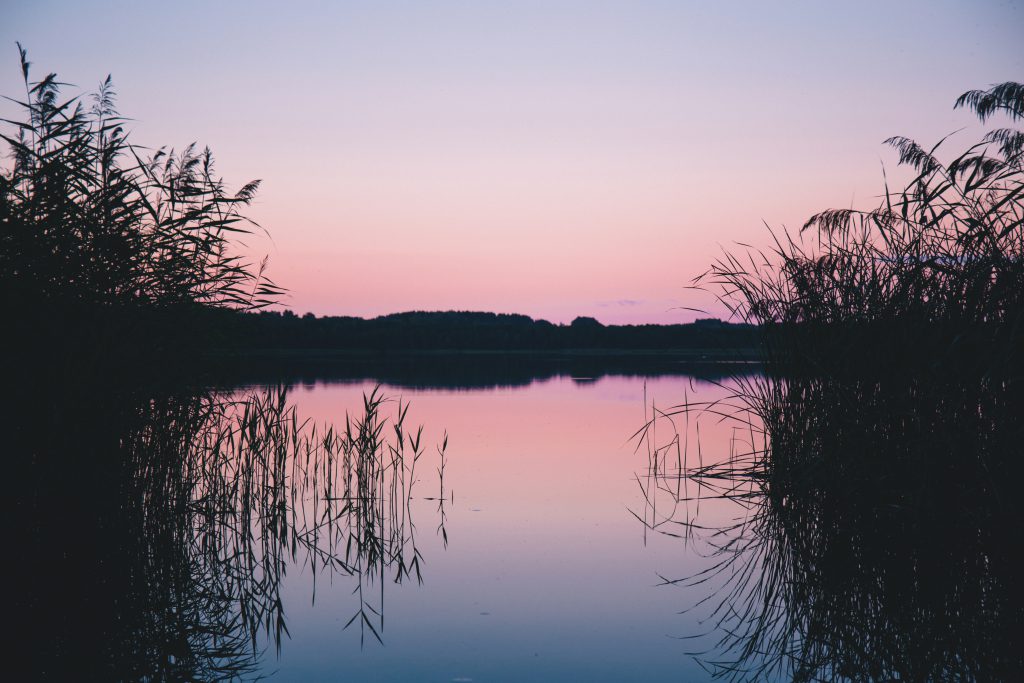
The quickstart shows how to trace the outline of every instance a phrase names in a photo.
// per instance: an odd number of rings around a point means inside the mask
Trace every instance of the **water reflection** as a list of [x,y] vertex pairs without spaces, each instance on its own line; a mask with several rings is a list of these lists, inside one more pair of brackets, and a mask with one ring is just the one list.
[[[567,376],[502,390],[405,389],[432,442],[440,435],[433,427],[442,424],[453,434],[445,488],[456,493],[448,520],[452,541],[445,553],[430,552],[429,577],[423,589],[396,591],[389,595],[386,647],[360,650],[336,637],[329,609],[310,610],[294,619],[293,640],[283,653],[275,680],[325,680],[340,668],[350,680],[388,681],[472,679],[476,681],[546,681],[703,680],[707,678],[667,635],[685,630],[664,591],[654,587],[666,566],[697,566],[671,539],[652,538],[646,546],[639,542],[629,508],[640,509],[635,479],[636,456],[629,438],[644,414],[644,396],[669,397],[691,389],[704,398],[720,389],[686,376],[636,377],[607,376],[586,383]],[[293,395],[305,414],[324,420],[358,398],[367,385],[325,382],[297,388]],[[714,439],[726,436],[712,426],[701,436]],[[441,541],[423,527],[423,544]]]
[[[681,578],[667,577],[665,583],[702,589],[691,608],[709,628],[692,633],[691,650],[712,674],[730,680],[933,680],[1010,681],[1024,677],[1024,659],[1018,641],[1024,630],[1024,592],[1017,577],[1022,515],[1017,488],[1022,477],[1022,382],[993,376],[902,376],[897,373],[884,377],[782,377],[750,379],[716,402],[693,402],[655,413],[643,436],[648,455],[646,477],[640,480],[646,503],[640,516],[648,531],[677,536],[710,552],[707,567]],[[733,437],[715,453],[699,452],[698,424],[728,423]],[[725,499],[735,506],[731,521],[707,523],[700,506]]]
[[268,353],[264,356],[226,357],[218,360],[216,373],[224,384],[263,383],[269,378],[285,383],[379,383],[395,387],[478,391],[526,386],[567,376],[583,382],[609,377],[658,377],[700,378],[706,380],[722,380],[740,373],[756,372],[760,366],[736,353],[722,352],[711,358],[695,354],[651,354],[620,352],[570,353],[432,352],[397,354],[375,353],[332,353],[298,352],[292,353]]
[[418,430],[409,430],[407,404],[386,402],[380,392],[366,395],[360,412],[333,428],[302,420],[282,388],[233,393],[166,391],[137,395],[72,386],[42,398],[31,393],[10,421],[17,486],[10,491],[14,509],[15,568],[12,622],[18,625],[13,644],[27,670],[52,680],[205,680],[246,676],[262,669],[265,649],[280,650],[290,625],[282,588],[288,570],[311,574],[315,599],[316,582],[344,576],[354,585],[349,627],[359,629],[363,638],[382,638],[384,584],[422,580],[423,558],[417,546],[411,500],[428,495],[439,505],[440,533],[446,540],[444,498],[421,472],[433,470],[444,481],[444,444],[433,454]]

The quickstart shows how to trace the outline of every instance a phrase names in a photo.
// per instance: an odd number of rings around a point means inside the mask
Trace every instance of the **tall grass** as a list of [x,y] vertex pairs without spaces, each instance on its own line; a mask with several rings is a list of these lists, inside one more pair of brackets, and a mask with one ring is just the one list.
[[[28,566],[12,611],[23,627],[24,650],[35,658],[28,666],[42,677],[61,681],[68,675],[105,680],[219,680],[258,675],[267,651],[279,651],[289,636],[287,602],[281,588],[289,568],[313,578],[313,601],[321,581],[349,580],[353,588],[353,612],[337,628],[359,628],[361,639],[383,640],[385,584],[423,580],[423,563],[413,519],[416,497],[431,493],[440,506],[438,535],[446,541],[443,494],[415,489],[426,450],[421,430],[409,430],[407,404],[399,404],[391,416],[388,399],[375,390],[340,429],[300,419],[283,388],[230,393],[167,394],[138,401],[106,396],[95,406],[83,406],[73,397],[52,435],[35,428],[49,416],[32,412],[22,432],[19,465],[21,491],[15,495],[18,529]],[[440,488],[445,459],[443,444],[438,460]]]
[[24,117],[7,122],[9,130],[0,135],[8,147],[9,162],[0,167],[0,287],[12,302],[28,299],[37,304],[54,299],[107,306],[164,307],[193,304],[240,308],[259,307],[271,302],[281,290],[263,275],[264,264],[248,264],[233,249],[235,240],[257,227],[241,213],[254,197],[260,181],[252,181],[231,193],[216,172],[211,152],[191,145],[179,152],[162,148],[150,154],[129,142],[125,119],[116,112],[116,95],[109,76],[92,96],[61,99],[62,84],[53,72],[35,82],[26,52],[18,45],[25,92],[14,99]]
[[[834,209],[814,214],[797,235],[779,234],[771,251],[726,254],[698,279],[703,285],[717,288],[736,317],[766,327],[770,353],[778,361],[821,362],[846,354],[865,360],[893,353],[903,361],[941,358],[943,354],[956,354],[960,361],[983,352],[987,361],[1000,361],[1017,352],[1024,335],[1024,131],[1000,127],[948,161],[942,161],[945,140],[928,149],[903,136],[885,141],[899,152],[899,163],[911,171],[912,179],[899,191],[886,186],[880,205],[872,210]],[[983,122],[1000,115],[1012,125],[1024,120],[1024,84],[1004,83],[987,90],[964,93],[955,106],[970,108]]]
[[[861,681],[919,680],[966,681],[1018,680],[1024,672],[1024,658],[1016,642],[1024,624],[1024,595],[1018,587],[1018,531],[1024,521],[1018,491],[1024,472],[1022,415],[1024,391],[1020,383],[993,378],[971,383],[930,375],[915,381],[792,375],[751,380],[733,395],[712,404],[692,402],[658,411],[643,434],[648,446],[649,462],[640,480],[647,505],[637,514],[649,532],[679,537],[710,557],[704,570],[681,578],[667,576],[663,582],[697,592],[686,604],[703,626],[689,635],[690,652],[716,677],[726,680]],[[735,427],[728,449],[698,443],[700,421],[725,421]]]
[[[1024,474],[1024,387],[1020,380],[1024,332],[1024,132],[1004,126],[948,161],[942,161],[944,142],[927,149],[902,136],[889,139],[912,178],[901,190],[886,189],[878,208],[831,210],[812,215],[798,235],[781,234],[770,252],[726,255],[700,278],[705,286],[717,287],[737,318],[764,326],[769,361],[764,376],[735,379],[730,396],[710,404],[688,401],[653,413],[638,435],[647,445],[648,465],[639,481],[647,505],[638,516],[647,531],[677,536],[711,551],[711,565],[695,575],[664,582],[708,591],[693,607],[709,627],[695,656],[717,677],[729,680],[860,681],[922,680],[963,681],[1019,680],[1024,674],[1017,634],[1024,630],[1024,596],[1017,586],[1017,533],[1024,519],[1017,489]],[[970,108],[983,123],[1000,115],[1012,125],[1024,120],[1024,85],[1007,83],[961,95],[954,106]],[[709,419],[734,425],[729,446],[714,451],[700,441],[699,423]],[[711,501],[734,505],[734,520],[707,524],[701,513]]]
[[[18,626],[16,648],[39,678],[55,680],[216,680],[256,673],[264,649],[279,649],[289,633],[282,586],[287,568],[297,564],[318,580],[345,575],[355,583],[356,605],[348,625],[359,628],[361,637],[382,638],[384,582],[422,581],[422,561],[412,520],[413,490],[424,449],[421,430],[410,431],[404,403],[389,420],[387,399],[375,390],[339,428],[300,420],[284,389],[227,394],[204,390],[162,389],[180,367],[153,360],[152,346],[204,334],[188,324],[222,318],[193,315],[198,309],[255,309],[273,302],[282,291],[264,275],[265,263],[249,264],[238,254],[239,239],[259,228],[243,214],[260,185],[254,180],[232,193],[218,175],[209,149],[146,151],[130,142],[109,76],[92,97],[64,99],[55,73],[33,81],[26,53],[19,47],[24,94],[14,99],[24,115],[1,134],[10,156],[0,164],[0,300],[15,325],[3,338],[16,352],[0,354],[9,383],[0,416],[9,447],[14,508],[13,546],[22,556],[12,618]],[[446,543],[443,444],[438,465],[440,536]]]

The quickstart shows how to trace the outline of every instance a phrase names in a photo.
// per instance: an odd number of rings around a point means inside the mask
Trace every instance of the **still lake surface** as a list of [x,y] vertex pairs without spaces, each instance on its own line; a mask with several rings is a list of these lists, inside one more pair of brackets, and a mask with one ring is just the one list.
[[[355,365],[273,371],[197,387],[175,381],[139,389],[78,383],[56,393],[45,388],[13,406],[14,487],[14,563],[11,650],[21,654],[33,678],[48,680],[202,680],[263,677],[281,681],[700,681],[712,678],[705,666],[744,680],[1024,680],[1024,592],[1019,578],[1022,389],[1018,382],[998,377],[837,378],[809,374],[729,376],[740,367],[675,366],[675,371],[557,368],[547,359],[438,359],[423,357],[386,369]],[[388,450],[400,408],[407,437],[424,425],[418,449]],[[653,413],[683,403],[692,408],[636,437]],[[365,403],[378,385],[390,402]]]
[[[395,400],[383,414],[393,414],[399,398],[411,404],[406,423],[423,425],[426,448],[411,506],[416,547],[422,556],[422,584],[408,579],[397,585],[389,574],[362,581],[374,608],[380,610],[380,642],[357,621],[345,627],[359,607],[356,577],[315,573],[298,561],[288,568],[280,589],[288,633],[278,650],[267,642],[260,671],[276,680],[430,681],[705,680],[710,677],[687,653],[713,646],[712,624],[699,622],[706,610],[686,611],[713,592],[713,583],[687,587],[663,582],[695,575],[715,562],[702,537],[679,538],[648,531],[641,520],[693,519],[697,509],[678,509],[668,500],[652,508],[647,445],[633,436],[646,422],[652,405],[662,408],[688,401],[713,401],[731,394],[730,381],[706,381],[679,374],[666,376],[549,377],[514,386],[438,387],[383,385],[383,393]],[[321,423],[344,423],[345,413],[357,415],[376,381],[314,381],[292,386],[288,398],[300,416]],[[726,458],[737,435],[734,425],[707,418],[700,425],[701,459]],[[710,529],[725,526],[745,513],[733,501],[702,501],[698,519]],[[447,432],[444,519],[448,547],[439,530],[438,485],[436,450]],[[672,440],[664,425],[658,441]]]

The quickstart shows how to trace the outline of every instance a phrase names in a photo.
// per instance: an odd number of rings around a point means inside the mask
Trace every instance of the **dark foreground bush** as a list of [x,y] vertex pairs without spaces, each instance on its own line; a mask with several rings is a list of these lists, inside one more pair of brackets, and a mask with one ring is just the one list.
[[[1024,630],[1024,592],[1018,579],[1019,532],[1024,516],[1017,489],[1024,473],[1023,383],[994,377],[965,378],[924,373],[917,378],[760,377],[743,385],[731,410],[726,404],[682,406],[659,415],[659,422],[685,413],[688,425],[704,419],[733,421],[737,428],[730,455],[703,447],[704,466],[678,467],[664,445],[653,449],[645,500],[658,502],[661,518],[648,511],[649,528],[709,545],[709,567],[703,572],[667,582],[695,587],[703,597],[688,604],[699,615],[703,630],[691,634],[690,650],[719,679],[738,681],[1011,681],[1024,676],[1024,658],[1016,636]],[[708,499],[725,499],[735,505],[730,517]],[[659,426],[658,434],[676,433]],[[677,511],[666,521],[665,509]]]
[[[895,137],[886,141],[898,150],[900,162],[913,172],[913,178],[901,191],[886,189],[880,206],[872,210],[828,210],[810,217],[798,236],[782,235],[773,250],[751,258],[729,253],[702,277],[703,282],[723,287],[725,300],[740,319],[766,326],[772,355],[778,361],[838,369],[852,358],[852,367],[879,357],[898,361],[898,365],[970,363],[982,357],[990,368],[1018,354],[1024,333],[1024,133],[1007,127],[990,131],[981,141],[946,163],[939,159],[941,143],[927,150],[908,138]],[[960,96],[955,105],[971,107],[983,122],[998,114],[1016,123],[1024,119],[1024,85],[1006,82],[987,91],[972,91]]]
[[[1024,660],[1017,635],[1024,630],[1024,592],[1018,579],[1019,534],[1024,518],[1017,488],[1024,474],[1024,383],[1020,376],[1024,328],[1024,133],[1003,127],[946,164],[908,138],[889,140],[915,175],[902,191],[885,193],[882,205],[872,211],[832,210],[812,216],[798,237],[779,239],[773,252],[748,259],[729,254],[703,277],[720,287],[738,317],[765,326],[769,360],[765,376],[737,380],[731,398],[708,405],[685,404],[653,414],[642,435],[671,434],[672,443],[654,444],[643,493],[650,509],[642,518],[650,529],[708,543],[713,561],[705,571],[666,583],[705,587],[708,594],[694,606],[707,631],[694,634],[696,656],[717,678],[746,681],[1007,681],[1024,679]],[[737,428],[726,453],[700,449],[696,467],[676,429],[653,428],[657,422],[681,416],[689,427],[703,419],[732,422]],[[1010,83],[962,95],[956,106],[970,106],[983,121],[1000,112],[1016,123],[1024,118],[1024,85]],[[701,502],[712,498],[736,503],[732,522],[701,519]]]
[[[190,146],[180,153],[160,149],[150,155],[128,142],[124,119],[115,110],[115,95],[109,76],[88,102],[80,97],[61,99],[61,85],[54,73],[38,81],[30,81],[30,64],[21,50],[21,69],[26,91],[18,103],[25,115],[21,121],[7,121],[9,130],[0,135],[6,144],[9,161],[0,167],[0,300],[11,323],[7,341],[19,336],[27,348],[63,337],[87,338],[100,333],[108,343],[126,335],[136,344],[161,338],[141,331],[153,317],[137,317],[139,311],[163,311],[179,316],[196,306],[243,309],[257,308],[269,303],[280,290],[263,276],[263,264],[254,267],[232,252],[232,240],[254,227],[239,211],[251,201],[260,183],[254,180],[232,194],[216,174],[212,154]],[[55,337],[47,337],[46,316],[60,320]]]

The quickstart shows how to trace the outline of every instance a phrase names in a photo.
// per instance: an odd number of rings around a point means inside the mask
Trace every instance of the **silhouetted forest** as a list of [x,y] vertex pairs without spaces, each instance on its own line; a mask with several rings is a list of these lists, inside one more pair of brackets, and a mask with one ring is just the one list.
[[592,318],[579,317],[567,325],[558,325],[521,315],[474,312],[411,312],[386,315],[375,318],[298,316],[291,312],[245,312],[213,310],[204,312],[217,336],[210,340],[215,347],[237,350],[273,349],[329,350],[429,351],[446,350],[515,351],[568,350],[714,350],[725,349],[755,354],[758,343],[757,327],[749,324],[732,324],[713,319],[675,325],[604,325]]
[[253,180],[232,194],[216,173],[211,152],[190,146],[180,152],[161,148],[148,156],[129,142],[109,77],[92,97],[61,100],[61,83],[53,73],[36,82],[29,79],[30,62],[21,50],[21,69],[28,98],[20,103],[25,122],[10,122],[15,129],[3,137],[14,163],[0,174],[0,303],[20,332],[6,341],[8,359],[38,356],[59,375],[82,374],[90,367],[100,376],[133,365],[151,365],[151,358],[187,360],[208,350],[370,350],[374,351],[615,349],[619,350],[742,349],[756,348],[755,327],[707,320],[687,325],[604,326],[592,318],[578,318],[566,326],[517,315],[460,312],[395,314],[368,320],[351,317],[317,317],[265,311],[283,291],[264,276],[264,263],[249,263],[235,255],[234,240],[256,226],[242,213],[260,186]]

